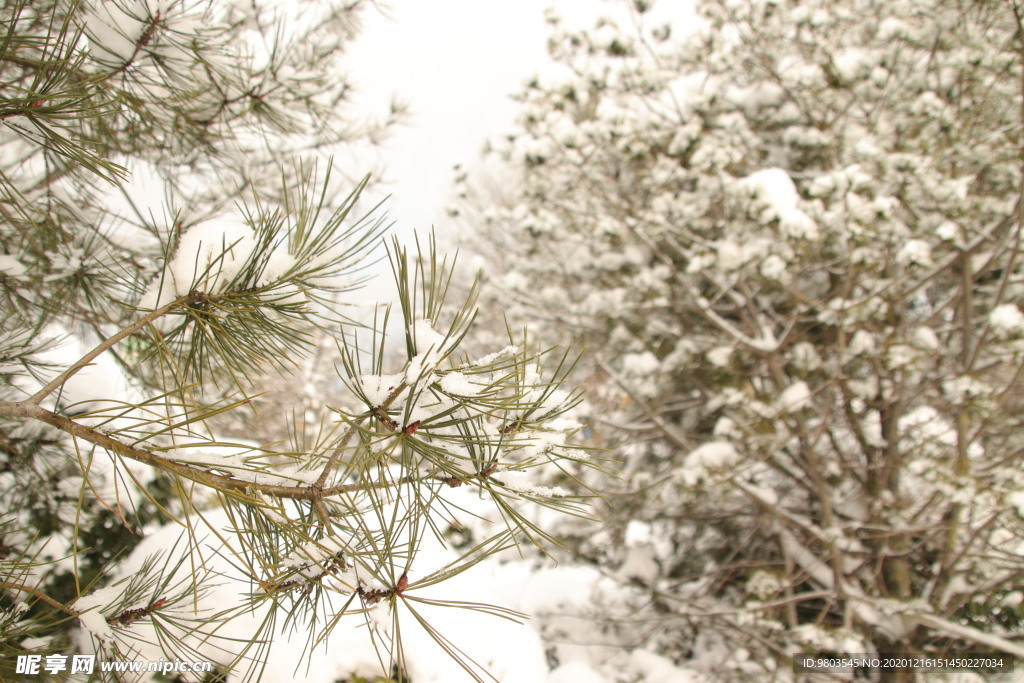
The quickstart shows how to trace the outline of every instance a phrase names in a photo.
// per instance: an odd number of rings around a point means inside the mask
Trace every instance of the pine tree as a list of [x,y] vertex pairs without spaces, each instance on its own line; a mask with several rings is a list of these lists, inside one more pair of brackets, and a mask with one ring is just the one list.
[[[69,674],[65,655],[94,652],[104,661],[146,654],[215,662],[221,675],[258,678],[273,635],[296,627],[308,629],[308,649],[323,644],[344,619],[371,625],[383,675],[405,675],[398,612],[418,618],[419,593],[524,538],[540,543],[549,539],[525,511],[535,506],[577,512],[579,503],[567,490],[535,487],[530,471],[550,466],[575,472],[584,455],[564,441],[575,428],[560,417],[579,400],[560,385],[571,366],[569,355],[544,353],[512,333],[496,351],[474,360],[459,350],[475,318],[473,292],[460,304],[447,301],[454,270],[431,242],[411,251],[394,242],[386,250],[399,292],[397,344],[389,340],[389,307],[360,322],[345,302],[380,255],[385,221],[359,197],[369,182],[324,158],[379,138],[400,111],[361,124],[349,106],[349,85],[342,75],[344,43],[355,35],[362,2],[263,3],[150,0],[20,2],[0,9],[0,318],[0,513],[0,679],[18,679],[17,656],[56,657],[55,678]],[[297,366],[333,390],[332,396],[312,396],[284,419],[289,428],[269,442],[222,439],[224,420],[243,412],[248,423],[282,420],[260,403],[267,376],[287,377]],[[449,496],[468,489],[492,504],[501,526],[447,567],[417,565],[419,547],[458,522]],[[477,678],[485,672],[442,633],[430,633]],[[256,623],[241,643],[233,636],[234,618]],[[329,362],[314,369],[303,359],[315,351]],[[182,532],[176,544],[157,528],[168,524]],[[460,605],[512,617],[496,606]]]
[[511,316],[533,315],[538,332],[574,336],[588,349],[589,408],[596,434],[625,461],[622,488],[612,493],[607,532],[579,538],[579,552],[640,591],[633,607],[659,626],[642,637],[623,627],[623,642],[744,680],[753,675],[786,675],[801,652],[937,654],[991,652],[1021,656],[1024,489],[1019,446],[1024,295],[1021,258],[1023,11],[1016,3],[781,0],[701,2],[696,30],[656,21],[650,3],[637,1],[629,24],[605,19],[593,31],[568,31],[554,16],[550,50],[563,75],[533,81],[521,95],[520,127],[495,149],[506,176],[497,192],[466,176],[462,211],[473,217],[493,270],[490,293]]

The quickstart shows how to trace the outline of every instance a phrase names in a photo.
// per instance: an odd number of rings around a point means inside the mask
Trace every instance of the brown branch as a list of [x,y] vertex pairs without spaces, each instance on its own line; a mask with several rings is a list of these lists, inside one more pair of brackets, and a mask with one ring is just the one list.
[[118,615],[107,618],[106,621],[111,625],[128,626],[139,619],[150,615],[165,604],[168,598],[164,597],[155,601],[146,607],[130,609],[125,610]]
[[175,461],[159,455],[151,451],[128,445],[101,432],[26,401],[17,403],[0,403],[0,417],[23,417],[37,420],[55,427],[71,435],[99,446],[121,457],[131,459],[209,487],[224,490],[245,492],[256,491],[268,495],[283,498],[316,501],[336,495],[379,489],[391,488],[416,481],[422,477],[416,473],[392,481],[348,484],[325,488],[319,486],[262,484],[221,474]]
[[41,107],[45,100],[38,99],[31,102],[25,107],[0,110],[0,120],[5,120],[19,116],[25,116],[30,114],[35,109]]
[[48,596],[37,589],[27,585],[3,581],[0,581],[0,588],[25,592],[36,598],[65,613],[75,617],[80,616],[81,612],[69,607],[62,603]]
[[[0,589],[18,590],[29,594],[35,598],[73,617],[79,618],[83,613],[52,598],[35,588],[22,584],[0,581]],[[128,626],[134,621],[144,616],[148,616],[157,609],[166,603],[166,598],[162,598],[143,608],[125,610],[121,614],[104,619],[111,625]]]
[[141,330],[157,319],[165,315],[174,309],[187,303],[192,300],[194,293],[190,293],[175,300],[155,310],[102,342],[32,396],[26,403],[33,405],[37,405],[50,394],[80,370],[90,364],[92,360],[111,348],[125,338]]
[[[408,386],[407,382],[403,382],[393,389],[386,399],[378,406],[374,407],[369,413],[361,415],[354,424],[359,425],[372,414],[385,424],[385,418],[389,420],[386,411],[405,390]],[[315,487],[323,487],[327,480],[330,472],[334,467],[343,452],[356,431],[353,426],[346,434],[339,445],[333,452],[323,470],[315,483]],[[397,428],[397,423],[391,420],[395,425],[392,429]]]
[[102,80],[109,80],[121,74],[126,73],[129,68],[134,64],[140,53],[151,41],[158,26],[162,20],[161,13],[158,9],[155,14],[151,18],[143,33],[135,43],[133,53],[125,63],[109,72],[103,76]]
[[[354,423],[331,454],[316,482],[311,485],[263,484],[219,473],[207,468],[176,461],[156,452],[123,442],[103,432],[41,407],[39,403],[97,357],[125,338],[143,329],[154,321],[177,308],[198,302],[210,303],[222,296],[193,291],[160,307],[103,341],[25,401],[0,403],[0,417],[33,419],[50,425],[74,437],[96,445],[121,458],[127,458],[197,483],[223,491],[256,492],[280,498],[311,501],[317,514],[327,524],[329,515],[323,499],[338,495],[397,487],[425,479],[432,479],[449,483],[436,469],[424,475],[414,473],[389,481],[367,482],[324,487],[331,473],[357,431],[357,427],[368,418],[375,417],[385,426],[398,428],[386,411],[409,386],[406,381],[393,388],[382,403],[356,418]],[[473,474],[470,478],[486,478],[496,469],[492,467],[486,471]]]

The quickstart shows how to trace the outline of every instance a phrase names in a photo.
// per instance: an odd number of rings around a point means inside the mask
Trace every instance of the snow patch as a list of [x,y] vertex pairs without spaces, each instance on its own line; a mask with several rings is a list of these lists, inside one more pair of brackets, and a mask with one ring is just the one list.
[[506,471],[499,474],[497,479],[507,488],[517,492],[535,495],[544,497],[561,498],[570,495],[569,492],[561,487],[548,487],[536,484],[532,482],[529,473],[522,471]]
[[89,52],[91,57],[105,66],[120,66],[130,62],[136,53],[137,47],[146,30],[152,23],[158,12],[166,12],[167,2],[149,2],[137,0],[130,0],[126,2],[95,2],[85,17],[85,32],[89,39]]
[[514,355],[519,352],[519,347],[514,345],[509,345],[500,351],[489,354],[475,360],[470,363],[470,367],[475,367],[484,366],[492,363],[502,357]]
[[732,443],[721,441],[714,441],[703,444],[689,453],[685,459],[684,468],[717,469],[722,469],[733,466],[739,462],[739,455]]
[[732,357],[733,352],[733,348],[729,346],[720,346],[707,351],[705,355],[708,361],[713,365],[719,367],[727,367]]
[[786,273],[787,265],[785,261],[777,255],[773,254],[767,257],[761,264],[759,269],[761,274],[765,277],[772,280],[782,281]]
[[463,396],[472,396],[479,393],[479,386],[473,383],[461,372],[455,371],[443,375],[439,382],[440,389],[446,393]]
[[798,381],[784,390],[776,399],[776,408],[779,413],[794,413],[808,406],[811,400],[811,392],[807,384],[802,381]]
[[910,266],[932,266],[931,247],[926,241],[916,239],[907,241],[896,254],[895,259],[898,264],[905,267]]
[[994,331],[997,335],[1007,337],[1017,335],[1024,331],[1024,315],[1016,305],[1012,304],[1003,304],[993,308],[988,317],[989,323]]
[[758,218],[764,224],[778,219],[781,230],[789,237],[796,239],[816,239],[819,234],[816,223],[808,215],[798,208],[800,198],[795,185],[787,172],[779,168],[768,168],[756,172],[740,180],[740,186],[764,206]]
[[410,327],[410,333],[415,342],[415,347],[419,351],[408,363],[405,374],[405,382],[412,384],[430,375],[447,351],[445,347],[445,337],[434,329],[432,321],[428,319],[418,319]]
[[[255,253],[258,245],[255,233],[248,224],[221,218],[215,223],[211,221],[193,227],[182,236],[174,256],[140,301],[140,308],[155,309],[194,290],[215,292],[230,284],[245,268],[253,265],[253,260],[263,255]],[[252,284],[261,287],[281,279],[296,263],[283,243],[267,256],[263,270]],[[280,304],[302,296],[297,290],[282,296],[279,291],[273,302]]]
[[623,356],[622,363],[624,372],[636,376],[646,376],[658,370],[660,363],[656,356],[648,350],[640,353],[627,354]]
[[847,352],[852,356],[870,355],[876,351],[876,342],[874,336],[865,330],[861,329],[856,331],[847,346]]
[[28,270],[15,256],[7,254],[0,254],[0,271],[4,276],[17,279],[23,277]]
[[360,388],[369,403],[372,407],[380,406],[389,396],[392,391],[402,383],[404,375],[400,373],[388,375],[363,375],[359,378]]
[[1006,501],[1011,507],[1015,508],[1018,515],[1022,518],[1024,518],[1024,490],[1020,490],[1012,493],[1007,496]]
[[83,628],[96,638],[109,643],[113,641],[114,635],[113,630],[100,611],[116,602],[123,592],[123,588],[116,585],[111,585],[97,590],[75,601],[74,608],[82,613],[78,617],[79,622]]
[[930,351],[935,351],[939,349],[940,343],[938,336],[933,329],[929,327],[921,326],[914,331],[913,338],[914,344],[919,348]]

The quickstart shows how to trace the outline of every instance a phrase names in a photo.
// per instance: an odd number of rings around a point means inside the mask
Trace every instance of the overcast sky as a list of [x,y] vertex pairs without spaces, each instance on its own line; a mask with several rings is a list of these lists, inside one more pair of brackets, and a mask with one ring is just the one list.
[[453,164],[476,161],[485,140],[509,132],[514,120],[517,105],[508,97],[547,64],[546,44],[549,28],[544,19],[544,9],[553,6],[561,16],[576,18],[594,17],[614,6],[606,0],[518,0],[514,2],[481,2],[477,0],[388,0],[384,13],[372,8],[365,15],[366,25],[351,50],[348,62],[359,92],[357,101],[375,111],[385,111],[393,95],[410,104],[410,115],[405,125],[395,130],[381,151],[387,178],[393,181],[381,190],[393,196],[386,209],[401,233],[409,229],[444,228],[444,210],[452,186]]
[[[357,101],[371,112],[384,112],[394,95],[411,105],[406,125],[397,128],[379,153],[389,182],[379,193],[393,195],[386,208],[400,234],[412,229],[445,231],[444,211],[451,193],[454,163],[473,166],[485,141],[509,133],[518,107],[510,98],[535,74],[550,73],[553,68],[545,47],[551,27],[545,21],[545,9],[552,8],[568,28],[591,28],[598,16],[626,16],[627,0],[517,0],[513,2],[483,2],[476,0],[381,0],[382,11],[372,7],[364,14],[365,27],[351,48],[348,63],[359,92]],[[677,32],[692,22],[694,0],[660,0],[648,19],[673,20]]]

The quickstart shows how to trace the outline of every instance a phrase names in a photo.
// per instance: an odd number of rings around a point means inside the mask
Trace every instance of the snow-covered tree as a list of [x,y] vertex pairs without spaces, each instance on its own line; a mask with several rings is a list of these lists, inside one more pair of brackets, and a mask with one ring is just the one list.
[[[307,648],[323,647],[332,631],[354,619],[379,649],[358,654],[377,668],[346,675],[402,675],[406,668],[398,626],[421,619],[423,592],[525,536],[538,542],[545,537],[524,508],[577,509],[565,490],[534,485],[531,471],[576,458],[565,438],[575,427],[559,418],[578,398],[559,386],[571,364],[513,337],[475,360],[459,349],[474,319],[472,295],[461,306],[445,303],[453,269],[432,244],[409,253],[396,242],[387,251],[399,290],[398,343],[389,342],[386,308],[369,323],[354,320],[345,297],[364,280],[368,264],[381,257],[382,222],[358,200],[368,180],[326,161],[325,153],[346,154],[353,144],[377,140],[398,111],[361,124],[351,108],[342,50],[357,28],[361,2],[214,2],[186,0],[14,0],[0,11],[0,498],[0,679],[70,674],[70,654],[96,653],[101,660],[163,657],[210,661],[231,680],[255,678],[264,670],[270,639],[298,629]],[[460,505],[449,500],[468,491],[491,504],[502,525],[441,567],[418,562],[420,548],[458,524]],[[298,366],[307,380],[283,432],[266,441],[222,439],[223,416],[244,411],[251,436],[260,435],[259,417],[279,425],[288,406],[264,404],[261,393]],[[429,632],[477,677],[484,670],[441,633]]]
[[1024,480],[1020,442],[1024,351],[1024,265],[1021,258],[1024,127],[1024,10],[1013,2],[890,0],[723,0],[702,2],[692,27],[662,23],[649,2],[634,2],[630,21],[601,20],[593,31],[570,31],[554,16],[550,52],[562,71],[526,86],[518,129],[494,149],[500,181],[485,188],[469,173],[460,210],[476,224],[493,273],[490,291],[506,315],[532,314],[538,334],[575,335],[586,349],[594,437],[615,447],[625,471],[621,489],[609,495],[608,529],[579,539],[579,553],[640,590],[628,623],[649,618],[651,629],[619,628],[622,642],[744,680],[754,675],[792,676],[791,657],[800,652],[1002,653],[1023,656]]

